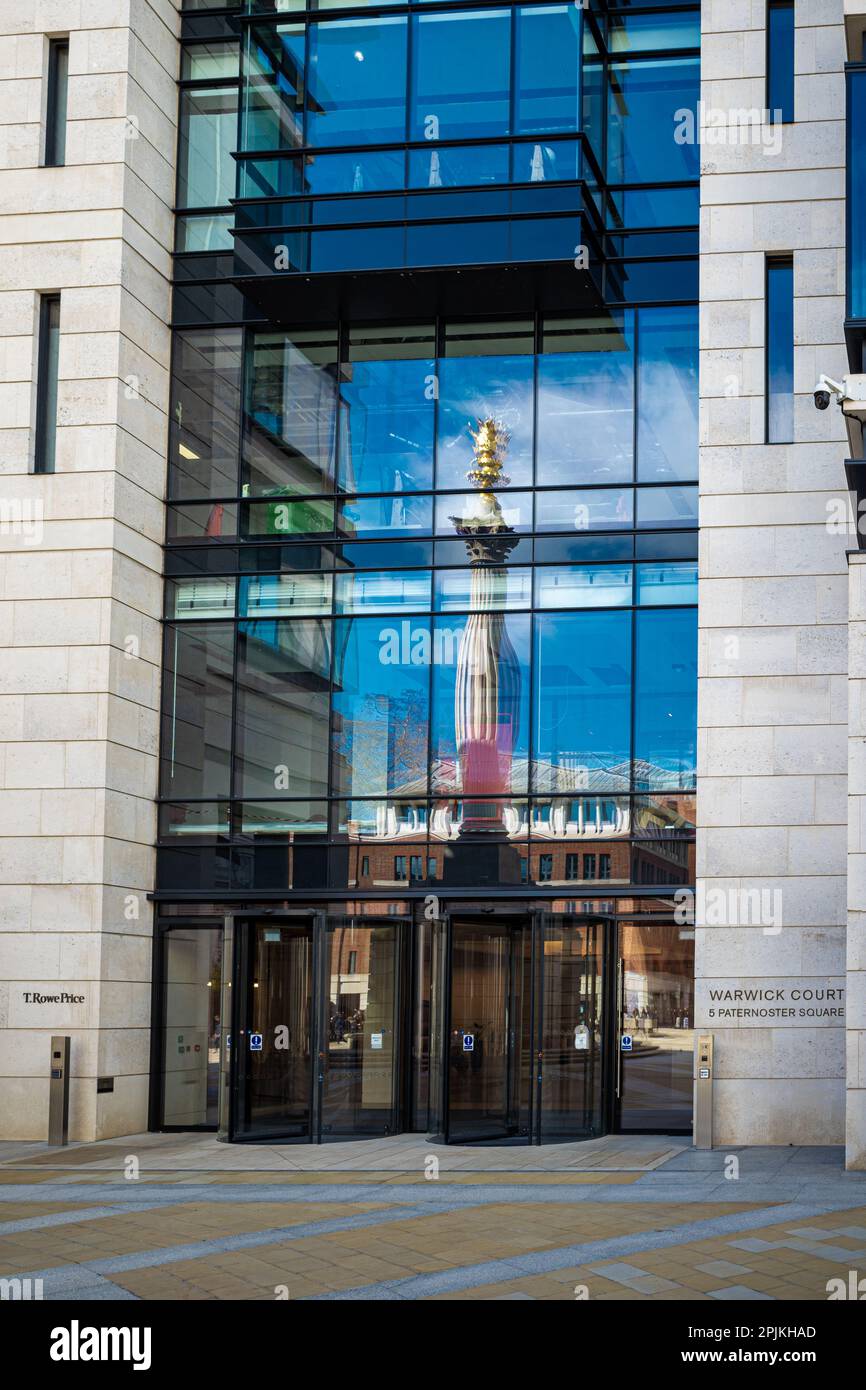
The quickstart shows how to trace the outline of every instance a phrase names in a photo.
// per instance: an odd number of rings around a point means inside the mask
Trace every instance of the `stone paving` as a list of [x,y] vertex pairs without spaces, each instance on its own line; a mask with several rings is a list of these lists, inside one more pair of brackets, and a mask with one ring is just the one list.
[[829,1280],[866,1279],[866,1173],[844,1173],[841,1149],[756,1148],[707,1153],[667,1136],[612,1137],[583,1144],[517,1148],[447,1148],[430,1145],[423,1136],[324,1146],[226,1146],[201,1133],[142,1136],[57,1150],[34,1144],[0,1144],[0,1279],[40,1279],[44,1299],[80,1301],[123,1299],[582,1300],[827,1300]]

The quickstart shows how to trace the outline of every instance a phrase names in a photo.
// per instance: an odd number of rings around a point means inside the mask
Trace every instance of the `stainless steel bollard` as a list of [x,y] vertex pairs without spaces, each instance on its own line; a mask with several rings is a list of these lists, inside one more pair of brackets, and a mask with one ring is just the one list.
[[696,1039],[695,1062],[695,1081],[693,1143],[697,1149],[711,1149],[713,1145],[713,1034],[700,1034]]
[[70,1036],[54,1035],[51,1039],[51,1055],[50,1062],[48,1143],[54,1147],[68,1144],[70,1061]]

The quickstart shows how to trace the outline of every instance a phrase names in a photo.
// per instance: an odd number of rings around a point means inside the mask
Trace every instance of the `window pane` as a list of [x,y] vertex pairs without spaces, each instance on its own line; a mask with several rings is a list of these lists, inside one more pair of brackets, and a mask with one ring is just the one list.
[[250,504],[246,509],[246,533],[249,538],[264,536],[268,537],[316,535],[334,531],[334,505],[332,501],[312,499],[308,501],[274,501]]
[[435,342],[432,326],[405,329],[351,330],[348,362],[343,364],[341,387],[343,415],[340,468],[340,489],[350,492],[392,492],[431,488],[432,481],[435,381]]
[[432,529],[432,498],[428,496],[401,495],[377,498],[348,499],[340,504],[338,529],[344,537],[390,538],[398,534],[430,534]]
[[209,497],[234,497],[237,493],[237,464],[239,441],[241,362],[241,329],[208,329],[175,333],[174,341],[170,443],[169,497],[177,498]]
[[337,336],[334,330],[307,330],[292,333],[260,333],[253,335],[249,359],[244,441],[243,479],[252,497],[286,493],[294,496],[333,491],[336,448],[338,399],[337,390],[338,359]]
[[631,642],[631,615],[627,613],[537,614],[536,618],[533,728],[535,736],[532,789],[541,793],[596,790],[629,790]]
[[638,413],[638,479],[650,482],[680,479],[695,479],[698,475],[698,323],[696,307],[642,309],[639,314]]
[[186,577],[167,581],[167,616],[175,618],[204,618],[235,617],[235,578],[203,577]]
[[849,311],[852,317],[860,319],[866,317],[866,202],[862,195],[866,170],[866,67],[852,67],[847,71],[848,114],[846,138],[848,195],[847,200],[848,223],[847,252]]
[[328,574],[300,573],[294,574],[259,575],[241,578],[239,617],[295,617],[317,616],[330,613],[332,576]]
[[700,47],[700,17],[698,14],[628,14],[609,17],[608,48],[612,52],[685,49]]
[[46,117],[45,165],[57,167],[65,164],[66,152],[66,134],[68,103],[68,82],[69,48],[68,40],[50,42],[48,73],[48,91]]
[[698,487],[650,487],[637,489],[637,523],[639,527],[696,526],[698,517]]
[[223,214],[215,214],[181,216],[176,219],[176,250],[178,254],[227,251],[232,251],[234,247],[234,239],[231,232],[235,222],[235,213]]
[[438,571],[435,576],[435,607],[438,612],[467,611],[489,611],[531,607],[531,572],[529,568],[509,569],[494,567],[477,566],[471,569]]
[[[529,704],[530,616],[481,612],[468,617],[438,618],[434,625],[432,791],[456,792],[470,798],[483,794],[498,795],[527,790]],[[490,813],[479,810],[475,813],[490,820]],[[486,577],[495,585],[494,572]]]
[[408,187],[413,188],[456,187],[473,185],[506,184],[509,180],[509,145],[487,145],[483,146],[464,146],[413,150],[409,150],[409,174]]
[[788,3],[774,3],[770,0],[767,17],[768,35],[767,103],[771,121],[792,122],[794,117],[795,29],[795,8],[793,0]]
[[509,134],[511,18],[507,9],[423,15],[413,19],[413,56],[410,140],[488,137]]
[[330,669],[330,625],[329,621],[257,621],[239,625],[235,793],[243,797],[317,797],[327,793],[327,762],[328,696]]
[[161,795],[183,800],[190,798],[221,798],[229,793],[229,752],[231,745],[231,695],[234,637],[234,624],[221,623],[198,626],[167,626],[166,634],[163,693]]
[[631,528],[633,524],[633,489],[566,489],[556,492],[540,492],[536,494],[536,531],[584,531],[594,529],[608,529]]
[[677,564],[643,564],[637,566],[637,583],[636,602],[643,606],[653,605],[696,604],[698,600],[698,566],[692,563]]
[[37,379],[38,386],[34,469],[35,473],[51,473],[55,471],[56,455],[59,371],[60,325],[61,300],[59,295],[45,295],[40,298]]
[[538,568],[535,573],[536,606],[540,608],[585,608],[630,606],[632,601],[632,566],[583,567],[561,566]]
[[[699,66],[697,59],[679,59],[671,61],[653,60],[615,63],[610,65],[608,117],[608,179],[614,183],[669,182],[697,178],[699,174],[699,148],[696,136]],[[691,114],[692,130],[676,114],[687,109]]]
[[482,535],[489,527],[496,531],[526,532],[532,530],[532,494],[503,491],[498,493],[481,492],[459,495],[446,495],[436,498],[436,528],[438,534],[455,534],[458,530],[466,535],[467,553],[471,545],[471,535],[480,529]]
[[181,91],[180,111],[178,206],[183,207],[216,207],[226,205],[235,194],[236,164],[231,152],[237,148],[237,122],[238,96],[236,88],[208,88]]
[[794,403],[793,388],[794,366],[794,281],[792,260],[768,262],[766,280],[767,312],[766,388],[767,396],[767,443],[789,443],[794,438]]
[[303,143],[303,101],[299,94],[303,91],[305,38],[303,24],[281,24],[273,27],[251,28],[246,53],[246,73],[242,147],[247,150],[269,150],[290,149]]
[[244,836],[259,837],[274,837],[280,839],[293,839],[297,836],[326,836],[328,832],[328,814],[327,801],[248,802],[241,804],[240,830]]
[[574,131],[579,129],[579,89],[581,9],[570,4],[519,9],[518,16],[516,55],[516,129],[518,133]]
[[543,355],[538,358],[538,482],[629,482],[633,474],[634,314],[628,311],[596,318],[557,320],[544,320]]
[[697,681],[697,614],[695,610],[675,610],[668,612],[640,612],[636,613],[635,674],[635,789],[646,790],[669,787],[687,789],[694,784],[696,761]]
[[427,787],[427,761],[430,665],[434,658],[429,620],[362,618],[336,620],[333,711],[333,794],[354,797],[374,796],[399,792],[405,795],[423,794]]
[[210,42],[182,48],[181,80],[209,80],[226,79],[239,76],[240,67],[240,54],[237,42],[222,43],[218,42]]
[[390,611],[395,610],[419,612],[429,611],[431,606],[431,576],[429,571],[382,571],[369,573],[337,574],[336,579],[335,611],[344,614],[360,613],[366,610]]
[[402,140],[405,135],[405,115],[407,20],[403,17],[350,20],[309,25],[307,144],[320,146],[383,143]]
[[474,467],[475,458],[471,433],[479,420],[493,416],[509,433],[502,451],[505,475],[516,485],[530,483],[533,436],[533,376],[534,326],[531,319],[446,323],[444,358],[439,364],[439,405],[437,455],[437,487],[465,487],[468,471]]

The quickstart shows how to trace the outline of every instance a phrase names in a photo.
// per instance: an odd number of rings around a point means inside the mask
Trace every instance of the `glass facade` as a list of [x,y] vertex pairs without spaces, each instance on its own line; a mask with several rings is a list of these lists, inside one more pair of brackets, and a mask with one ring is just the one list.
[[[262,1056],[222,1059],[233,1079],[229,1137],[282,1133],[302,1138],[423,1127],[450,1137],[566,1137],[641,1124],[611,1110],[617,961],[644,901],[669,934],[675,888],[693,883],[697,652],[697,147],[678,141],[675,113],[698,100],[698,7],[595,15],[569,4],[437,6],[419,1],[344,16],[338,7],[251,3],[241,13],[202,20],[184,51],[181,86],[177,264],[169,469],[158,898],[167,922],[182,903],[244,916],[228,952],[236,979],[235,1036],[265,1037]],[[685,983],[671,1004],[667,979],[634,988],[684,1043]],[[527,1060],[542,1037],[552,1062],[544,1103],[535,1097]],[[290,1059],[268,1052],[267,1038],[292,1009]],[[310,919],[264,928],[257,906],[269,902]],[[483,930],[471,913],[495,900],[508,920]],[[641,921],[628,952],[637,976],[651,923]],[[651,1124],[687,1124],[674,1102],[657,1105]],[[329,1056],[318,1091],[309,1071],[316,1050]],[[503,1017],[524,1018],[520,1056]],[[687,962],[690,947],[666,940],[665,954]]]

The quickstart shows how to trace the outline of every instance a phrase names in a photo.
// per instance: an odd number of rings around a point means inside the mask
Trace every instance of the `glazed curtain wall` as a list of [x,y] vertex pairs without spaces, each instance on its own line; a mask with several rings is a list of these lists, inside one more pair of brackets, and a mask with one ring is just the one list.
[[[681,306],[612,312],[589,318],[399,325],[346,325],[300,331],[197,330],[179,335],[175,354],[164,705],[161,833],[168,848],[160,860],[173,886],[206,887],[208,882],[311,888],[409,883],[688,883],[695,759],[697,362],[696,310]],[[494,487],[473,484],[474,430],[489,415],[501,425],[502,472]]]

